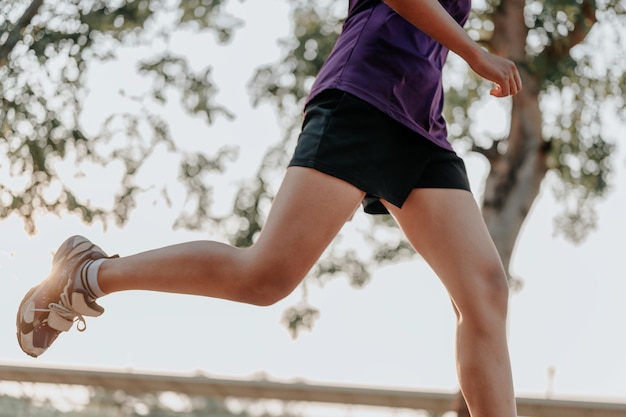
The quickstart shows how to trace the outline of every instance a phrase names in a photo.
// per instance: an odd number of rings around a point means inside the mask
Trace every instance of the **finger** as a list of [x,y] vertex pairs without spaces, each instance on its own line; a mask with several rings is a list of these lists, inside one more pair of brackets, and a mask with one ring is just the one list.
[[508,78],[505,82],[498,84],[499,89],[499,93],[498,97],[505,97],[510,95],[511,93],[511,86],[509,81]]
[[522,91],[522,84],[521,79],[519,73],[515,72],[511,80],[511,89],[512,95],[515,95]]
[[518,89],[517,87],[517,83],[515,77],[515,70],[513,67],[513,69],[507,77],[507,84],[509,91],[509,95],[513,95],[517,94]]
[[517,88],[517,92],[519,93],[522,89],[523,88],[522,83],[521,77],[518,71],[516,71],[515,74],[515,80]]

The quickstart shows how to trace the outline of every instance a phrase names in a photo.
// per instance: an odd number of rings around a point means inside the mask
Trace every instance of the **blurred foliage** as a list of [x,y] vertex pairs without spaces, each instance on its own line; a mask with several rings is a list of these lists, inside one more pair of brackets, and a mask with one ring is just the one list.
[[[585,0],[527,1],[524,16],[528,31],[525,41],[526,56],[518,65],[529,73],[531,83],[526,83],[537,89],[536,94],[542,113],[542,130],[550,171],[558,177],[558,181],[550,181],[555,195],[562,203],[563,211],[555,220],[557,231],[578,244],[596,226],[595,203],[608,192],[612,164],[611,155],[616,145],[615,126],[626,121],[626,50],[625,46],[626,36],[626,2],[622,0],[599,1]],[[489,156],[490,152],[507,152],[507,132],[498,135],[476,130],[474,116],[487,101],[484,93],[489,85],[471,74],[459,83],[458,71],[449,76],[454,78],[447,93],[447,106],[445,112],[453,139],[464,141],[473,150]],[[488,1],[483,9],[475,9],[468,23],[468,29],[474,38],[488,48],[493,47],[493,37],[496,30],[494,16],[503,7],[504,1]]]
[[[53,394],[39,398],[26,396],[18,398],[6,395],[0,395],[0,417],[127,417],[243,417],[252,415],[269,417],[272,413],[251,413],[249,409],[256,408],[261,401],[240,400],[236,407],[229,407],[224,400],[201,397],[191,397],[173,392],[167,392],[138,395],[131,395],[123,391],[112,392],[98,388],[89,388],[89,397],[86,404],[82,404],[82,400],[66,398],[55,398]],[[281,416],[288,417],[291,413],[285,412]]]
[[143,416],[148,417],[198,417],[202,416],[225,417],[248,416],[248,412],[235,412],[230,410],[223,400],[201,397],[191,397],[173,392],[165,393],[155,393],[139,395],[132,395],[121,390],[112,392],[98,388],[90,388],[90,395],[89,402],[80,410],[67,416],[79,415],[86,417],[91,416],[95,417],[106,416],[135,417]]
[[[79,121],[86,96],[86,78],[90,64],[116,59],[118,50],[124,47],[150,47],[159,42],[164,45],[174,33],[189,30],[213,33],[219,42],[227,43],[241,22],[226,13],[221,0],[196,0],[176,2],[161,0],[114,1],[96,0],[0,1],[0,150],[5,157],[0,163],[0,218],[15,214],[23,218],[27,232],[34,233],[36,216],[48,212],[59,214],[68,211],[76,214],[89,223],[98,220],[124,224],[140,190],[135,180],[144,161],[161,145],[195,162],[195,169],[189,171],[189,162],[181,168],[179,179],[186,187],[190,197],[204,206],[211,192],[205,187],[196,187],[196,174],[200,171],[220,171],[231,152],[222,152],[215,156],[185,154],[172,140],[167,119],[152,109],[151,104],[161,104],[178,94],[184,110],[189,114],[204,117],[210,124],[216,115],[231,116],[228,111],[214,102],[216,89],[211,79],[211,68],[193,70],[186,57],[177,56],[166,49],[158,50],[139,65],[138,73],[153,81],[151,93],[133,99],[139,102],[141,110],[135,113],[120,113],[109,118],[100,132],[88,134]],[[74,177],[93,164],[106,166],[114,161],[124,166],[117,189],[113,188],[114,202],[107,208],[91,203],[88,196],[77,195],[59,167],[68,161],[77,169],[68,176]],[[121,133],[123,141],[115,140]]]

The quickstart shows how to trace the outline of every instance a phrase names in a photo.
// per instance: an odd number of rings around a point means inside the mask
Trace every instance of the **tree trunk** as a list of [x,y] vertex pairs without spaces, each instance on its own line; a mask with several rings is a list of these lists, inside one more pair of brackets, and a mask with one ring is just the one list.
[[506,148],[506,152],[496,154],[490,158],[491,169],[486,181],[482,210],[485,221],[501,257],[505,270],[509,270],[513,250],[520,231],[531,207],[539,193],[541,183],[547,172],[547,144],[541,136],[542,122],[539,106],[539,96],[534,80],[525,77],[525,90],[513,99],[510,133],[506,143],[500,144]]

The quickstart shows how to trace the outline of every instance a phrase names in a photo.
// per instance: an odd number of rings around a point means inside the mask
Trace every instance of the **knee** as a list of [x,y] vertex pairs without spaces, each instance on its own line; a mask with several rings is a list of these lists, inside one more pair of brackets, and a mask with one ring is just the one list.
[[245,284],[241,286],[239,299],[249,304],[260,306],[269,306],[274,304],[291,294],[304,277],[302,274],[283,268],[273,268],[256,265],[249,268],[244,280]]
[[291,294],[301,280],[290,276],[273,276],[263,275],[254,280],[252,285],[248,288],[247,293],[248,303],[259,306],[270,306],[280,301]]
[[489,328],[494,325],[505,325],[508,310],[509,292],[509,284],[505,273],[500,264],[498,264],[484,269],[479,273],[473,276],[465,277],[471,281],[471,289],[466,294],[461,303],[456,303],[459,315],[463,320],[465,324],[476,326],[479,328]]

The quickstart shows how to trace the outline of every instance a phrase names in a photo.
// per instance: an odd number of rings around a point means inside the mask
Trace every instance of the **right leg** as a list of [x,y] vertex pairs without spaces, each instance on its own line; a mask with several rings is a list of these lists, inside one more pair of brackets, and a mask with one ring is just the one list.
[[260,305],[272,304],[286,296],[297,286],[344,224],[358,207],[364,193],[348,183],[309,168],[290,167],[272,205],[268,218],[258,239],[251,247],[242,249],[211,241],[190,242],[158,249],[131,256],[107,260],[101,267],[98,276],[99,285],[105,293],[127,290],[146,290],[201,295]]
[[457,317],[457,338],[456,342],[457,368],[460,385],[472,416],[485,417],[514,417],[516,413],[513,384],[506,335],[506,321],[508,305],[508,286],[506,274],[478,207],[471,193],[463,189],[414,189],[401,209],[385,203],[415,249],[434,270],[448,291]]

